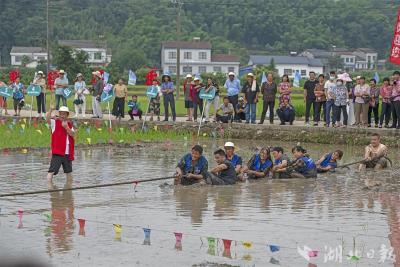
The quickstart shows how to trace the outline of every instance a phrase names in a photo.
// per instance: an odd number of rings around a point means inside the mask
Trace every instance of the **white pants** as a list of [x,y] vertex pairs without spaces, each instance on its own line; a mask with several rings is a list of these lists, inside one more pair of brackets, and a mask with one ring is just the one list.
[[83,103],[79,105],[74,105],[75,107],[75,115],[77,118],[79,114],[79,110],[81,110],[82,117],[84,118],[85,116],[86,107],[86,103],[85,99],[81,99],[83,100]]
[[205,118],[207,122],[209,119],[209,113],[211,105],[212,103],[214,106],[214,117],[215,119],[216,112],[218,109],[220,105],[219,102],[219,97],[218,95],[212,100],[207,100],[205,111]]
[[103,114],[102,116],[102,112],[101,103],[95,99],[97,98],[92,96],[92,102],[93,116],[96,117],[102,118]]
[[351,100],[348,106],[347,105],[348,121],[348,125],[352,126],[355,122],[354,104]]

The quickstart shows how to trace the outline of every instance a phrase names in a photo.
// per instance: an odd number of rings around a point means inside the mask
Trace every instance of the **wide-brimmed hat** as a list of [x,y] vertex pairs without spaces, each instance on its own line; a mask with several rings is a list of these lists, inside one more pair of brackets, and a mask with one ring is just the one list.
[[69,107],[63,106],[61,106],[58,111],[59,112],[67,112],[69,115],[70,112],[68,108]]
[[38,71],[37,74],[40,75],[38,74],[43,75],[44,75],[43,71]]
[[235,148],[235,146],[233,142],[229,142],[229,141],[225,143],[224,147],[231,147]]
[[243,97],[239,97],[238,101],[244,101],[244,98]]
[[168,73],[164,73],[161,78],[163,81],[165,77],[169,77],[169,79],[171,79],[171,75]]
[[235,76],[235,73],[234,72],[230,72],[229,71],[228,76]]
[[253,73],[249,73],[248,72],[247,77],[253,77],[254,79],[254,74]]
[[100,78],[102,78],[102,76],[100,72],[101,71],[95,71],[91,73],[93,74],[92,75],[96,76]]
[[200,81],[200,78],[199,77],[195,77],[194,80],[195,81]]
[[187,78],[192,78],[192,75],[191,74],[187,74],[186,77]]
[[76,76],[76,78],[81,77],[83,77],[83,74],[82,73],[78,73]]
[[59,70],[59,74],[65,74],[65,71],[63,70]]
[[349,74],[347,73],[342,73],[344,74],[340,74],[338,75],[338,79],[339,79],[343,81],[348,82],[352,81],[352,80]]

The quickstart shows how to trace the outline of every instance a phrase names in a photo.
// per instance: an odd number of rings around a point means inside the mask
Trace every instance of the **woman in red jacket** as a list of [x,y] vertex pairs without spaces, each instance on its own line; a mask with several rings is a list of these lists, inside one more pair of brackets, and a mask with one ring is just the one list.
[[192,82],[192,76],[191,74],[187,74],[186,77],[183,87],[185,102],[185,108],[187,109],[188,115],[188,119],[185,121],[192,121],[193,113],[194,101],[196,101],[196,95],[194,87],[194,85]]

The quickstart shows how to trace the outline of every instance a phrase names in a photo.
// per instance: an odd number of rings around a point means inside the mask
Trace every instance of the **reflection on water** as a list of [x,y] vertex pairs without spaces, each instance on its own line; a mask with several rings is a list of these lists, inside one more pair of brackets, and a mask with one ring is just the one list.
[[[316,180],[265,180],[223,187],[188,187],[158,186],[163,182],[139,183],[135,191],[131,185],[88,190],[58,192],[42,195],[0,199],[0,256],[5,253],[10,256],[40,256],[56,266],[212,266],[267,266],[279,264],[283,266],[304,266],[308,264],[297,252],[297,247],[306,245],[319,250],[319,256],[311,261],[314,266],[346,266],[355,265],[345,257],[350,250],[359,252],[362,256],[358,262],[359,266],[399,266],[387,260],[379,264],[383,246],[388,249],[392,247],[394,255],[400,257],[400,204],[398,174],[397,169],[381,173],[357,174],[354,170],[322,175]],[[55,177],[54,188],[106,183],[135,179],[144,179],[171,175],[180,156],[189,150],[190,145],[178,142],[173,145],[133,149],[102,148],[79,151],[74,164],[74,181],[65,181],[65,175]],[[41,189],[47,186],[45,178],[49,160],[47,152],[28,155],[10,154],[2,156],[0,178],[0,193]],[[326,260],[325,251],[339,246],[343,247],[342,263]],[[346,152],[344,162],[351,162],[362,154],[363,147],[340,147]],[[239,146],[239,153],[247,159],[253,153],[250,142]],[[333,148],[314,146],[308,146],[310,153],[316,157]],[[212,151],[221,143],[205,143],[206,156],[211,159]],[[17,209],[24,209],[23,227],[18,229]],[[281,251],[272,254],[267,248],[267,243],[281,246]],[[367,181],[380,181],[383,185],[364,190]],[[85,218],[85,228],[80,227],[77,218]],[[252,242],[251,247],[245,248],[240,240]],[[399,162],[399,155],[392,153],[392,162]],[[51,220],[45,220],[44,213],[51,213]],[[120,232],[116,231],[113,224],[121,224]],[[375,253],[373,258],[366,256],[372,249]],[[151,228],[151,236],[144,228]],[[215,238],[212,243],[207,237]]]

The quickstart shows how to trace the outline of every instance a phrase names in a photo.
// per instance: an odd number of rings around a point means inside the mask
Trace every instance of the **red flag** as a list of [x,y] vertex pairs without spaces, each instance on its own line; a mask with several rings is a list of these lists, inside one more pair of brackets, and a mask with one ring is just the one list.
[[18,78],[20,75],[19,70],[12,70],[10,71],[9,72],[9,81],[13,83],[15,82],[16,78]]
[[54,86],[55,80],[59,76],[58,71],[54,70],[55,71],[49,71],[47,79],[48,88],[51,92],[52,91],[54,90]]
[[400,65],[400,8],[399,8],[397,16],[397,21],[395,27],[394,33],[392,41],[392,45],[390,54],[389,61],[394,64]]
[[146,74],[146,80],[145,84],[149,86],[153,84],[153,80],[157,78],[157,74],[155,69],[151,69],[151,71]]

